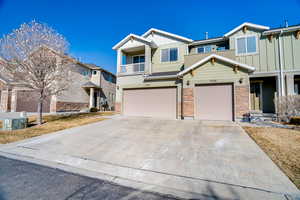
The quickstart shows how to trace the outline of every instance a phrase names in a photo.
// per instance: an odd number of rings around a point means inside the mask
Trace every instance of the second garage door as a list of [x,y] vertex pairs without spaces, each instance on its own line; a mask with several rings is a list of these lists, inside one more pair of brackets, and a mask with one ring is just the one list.
[[197,119],[206,120],[233,120],[233,104],[232,85],[230,84],[224,84],[220,85],[207,85],[197,86],[195,89],[195,111],[196,117]]
[[176,118],[176,109],[177,95],[176,88],[151,88],[147,89],[129,89],[123,91],[123,114],[127,116],[139,116],[154,117],[174,119]]

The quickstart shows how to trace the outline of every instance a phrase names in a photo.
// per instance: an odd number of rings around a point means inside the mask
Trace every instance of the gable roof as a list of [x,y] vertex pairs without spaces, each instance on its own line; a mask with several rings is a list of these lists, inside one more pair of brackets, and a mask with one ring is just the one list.
[[168,36],[173,38],[187,42],[193,42],[193,40],[182,36],[177,35],[172,33],[157,29],[153,28],[150,29],[141,36],[144,37],[144,38],[151,34],[152,32],[161,34],[162,35]]
[[156,72],[148,75],[144,75],[144,80],[153,80],[166,79],[170,79],[177,78],[177,73],[178,75],[179,71],[170,71],[166,72]]
[[92,82],[90,81],[89,81],[85,83],[80,87],[85,88],[99,88],[99,86],[98,86]]
[[193,46],[198,45],[211,43],[222,42],[226,40],[226,38],[224,37],[215,37],[217,38],[212,38],[200,40],[196,40],[191,43],[190,46]]
[[211,59],[214,58],[233,65],[237,65],[242,68],[246,69],[251,72],[255,71],[255,68],[251,66],[241,63],[240,63],[236,61],[219,55],[213,54],[210,55],[197,62],[188,68],[182,71],[177,75],[180,76],[181,76],[196,68],[201,65],[205,63]]
[[151,45],[151,41],[143,37],[133,34],[130,34],[127,36],[113,47],[113,48],[111,49],[116,50],[118,49],[128,41],[131,39],[136,39],[136,40],[146,44]]
[[239,30],[245,26],[261,30],[268,30],[271,28],[266,26],[254,24],[252,23],[246,22],[242,24],[233,29],[224,35],[224,37],[228,37]]

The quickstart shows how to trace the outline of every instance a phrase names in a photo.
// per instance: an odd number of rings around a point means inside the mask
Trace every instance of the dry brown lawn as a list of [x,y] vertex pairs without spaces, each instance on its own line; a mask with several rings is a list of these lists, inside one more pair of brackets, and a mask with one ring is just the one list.
[[29,127],[25,129],[16,130],[12,131],[0,131],[0,144],[4,144],[13,142],[37,136],[54,132],[65,129],[83,125],[104,120],[103,115],[112,115],[114,112],[106,112],[100,113],[81,113],[69,115],[52,115],[44,116],[43,119],[44,123],[41,125],[35,125],[36,116],[29,117]]
[[262,149],[281,169],[294,183],[300,190],[300,131],[296,130],[280,128],[260,127],[243,127],[250,136]]

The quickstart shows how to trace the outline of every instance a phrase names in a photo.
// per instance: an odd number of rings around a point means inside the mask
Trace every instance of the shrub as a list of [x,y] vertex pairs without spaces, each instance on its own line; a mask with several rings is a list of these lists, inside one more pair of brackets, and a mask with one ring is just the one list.
[[290,124],[299,125],[300,125],[300,116],[294,116],[296,117],[291,117],[290,122]]
[[92,107],[91,109],[90,107],[90,112],[98,112],[98,109],[96,107]]

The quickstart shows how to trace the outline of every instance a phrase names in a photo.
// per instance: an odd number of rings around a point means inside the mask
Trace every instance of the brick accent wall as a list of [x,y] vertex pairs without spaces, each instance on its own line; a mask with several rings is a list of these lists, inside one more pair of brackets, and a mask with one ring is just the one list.
[[115,110],[117,113],[121,113],[121,103],[116,102],[115,105]]
[[87,109],[89,107],[89,103],[81,102],[67,102],[57,101],[55,107],[54,107],[56,110],[53,109],[53,107],[51,107],[51,112],[57,112],[74,111],[79,111],[83,109]]
[[245,114],[249,113],[250,109],[249,111],[249,85],[245,85],[243,86],[235,86],[235,112],[236,118],[242,118],[244,114]]
[[193,88],[183,88],[183,117],[194,117],[194,97]]

